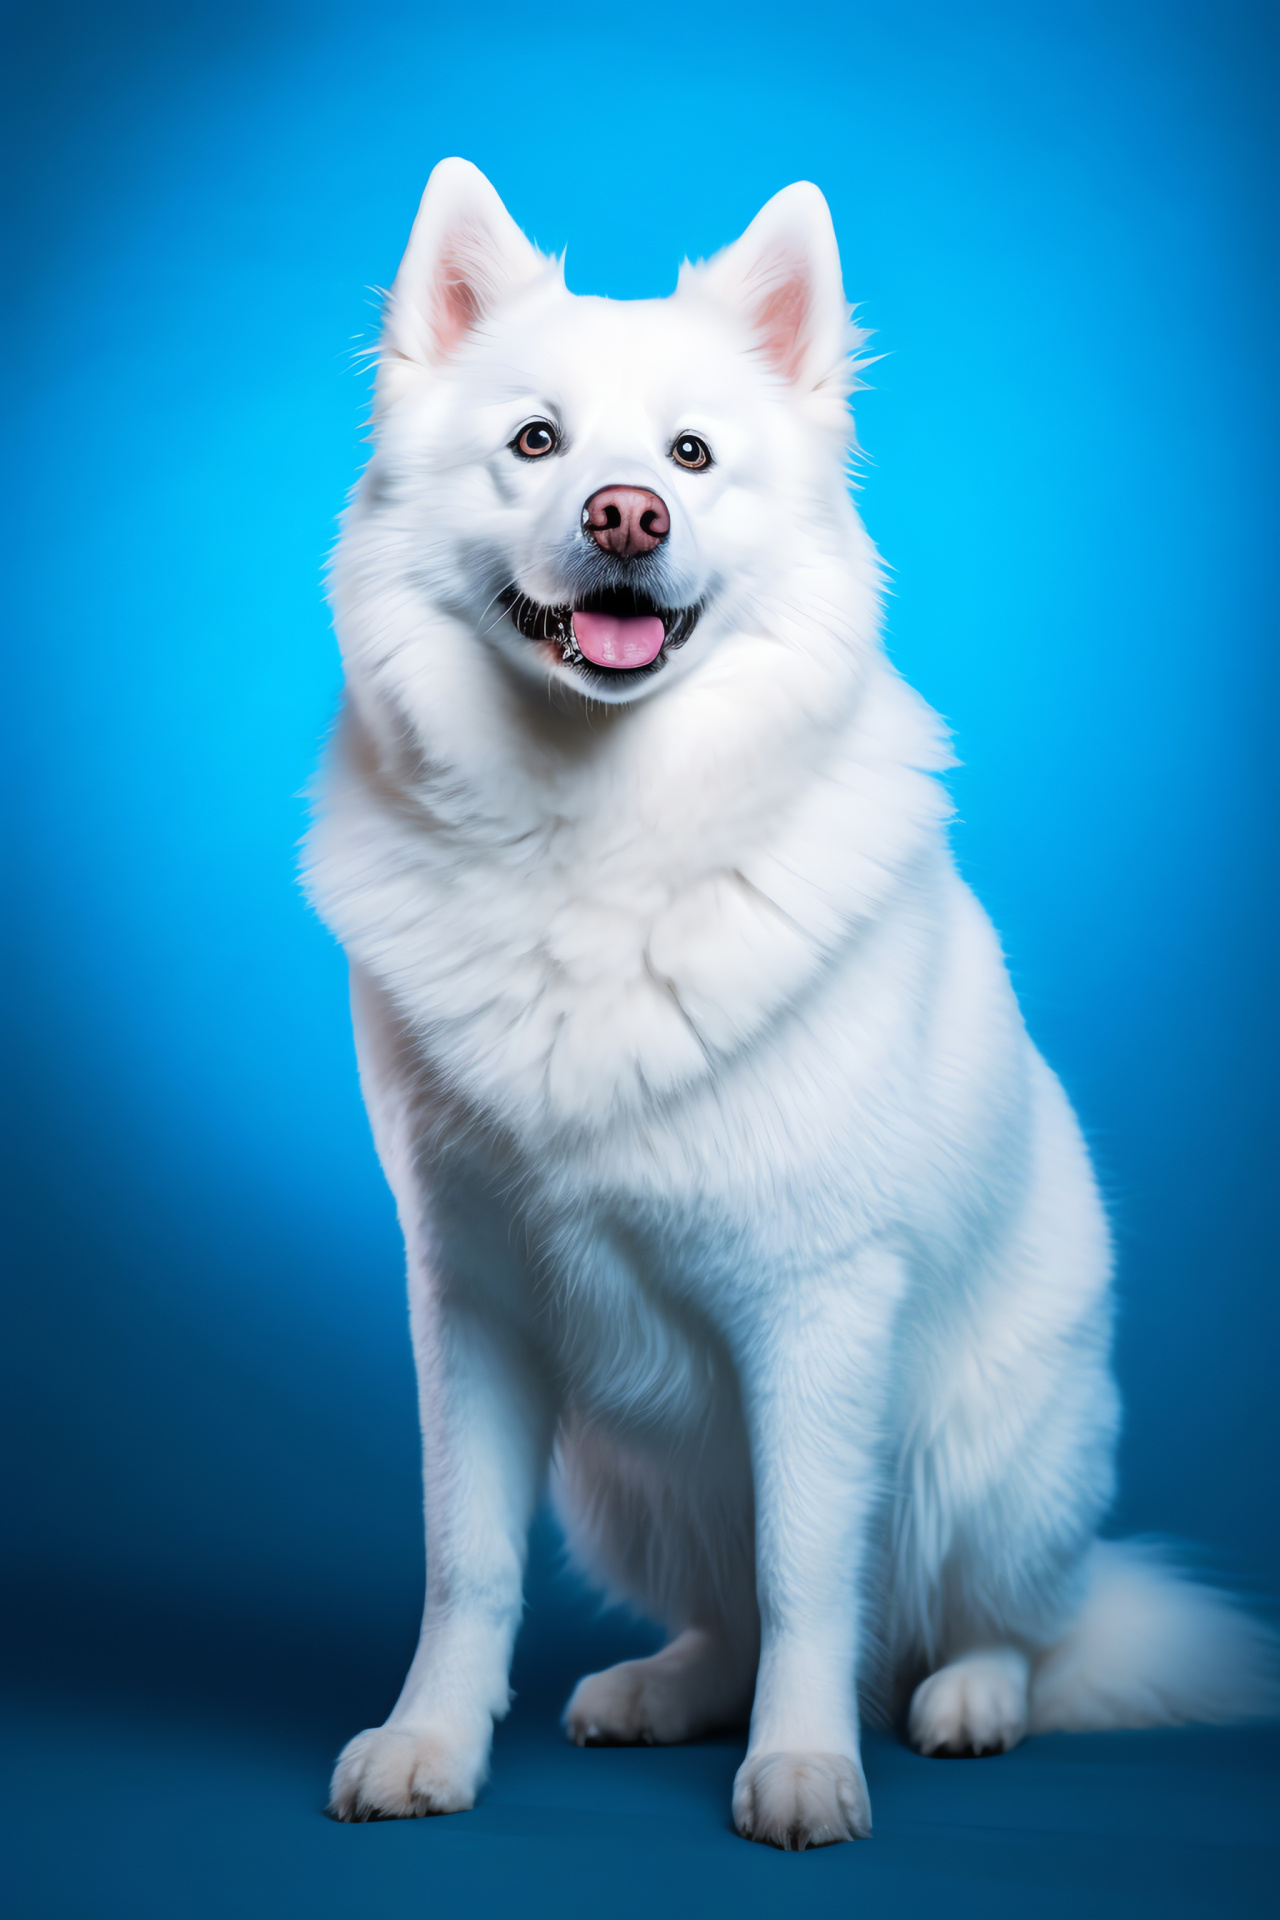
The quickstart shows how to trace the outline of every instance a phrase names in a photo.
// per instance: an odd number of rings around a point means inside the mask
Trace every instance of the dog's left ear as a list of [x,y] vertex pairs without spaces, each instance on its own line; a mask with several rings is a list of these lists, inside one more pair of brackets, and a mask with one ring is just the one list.
[[844,296],[838,248],[829,209],[821,191],[810,182],[797,182],[772,197],[740,238],[707,262],[684,267],[680,285],[703,289],[744,312],[766,358],[778,374],[805,391],[836,388],[843,396],[854,383],[849,356],[862,337],[851,324],[851,309]]

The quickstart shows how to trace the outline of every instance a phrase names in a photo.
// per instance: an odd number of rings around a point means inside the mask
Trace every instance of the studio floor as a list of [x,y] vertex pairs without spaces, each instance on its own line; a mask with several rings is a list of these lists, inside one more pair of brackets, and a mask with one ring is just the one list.
[[[212,1920],[261,1915],[280,1920],[480,1919],[492,1915],[674,1920],[679,1916],[967,1915],[998,1916],[1254,1916],[1280,1911],[1280,1733],[1270,1728],[1043,1738],[998,1761],[926,1762],[883,1733],[869,1737],[866,1756],[876,1821],[873,1840],[795,1857],[743,1843],[728,1826],[729,1789],[743,1746],[732,1738],[668,1750],[575,1750],[562,1740],[551,1694],[525,1691],[498,1735],[491,1780],[475,1812],[426,1821],[337,1826],[322,1815],[329,1764],[361,1688],[335,1651],[329,1661],[287,1653],[246,1692],[250,1672],[180,1670],[160,1657],[148,1684],[134,1661],[117,1664],[112,1685],[25,1668],[6,1715],[3,1817],[9,1833],[6,1913],[15,1920]],[[581,1651],[593,1661],[601,1650],[598,1631]],[[306,1701],[296,1682],[304,1666],[311,1674]]]

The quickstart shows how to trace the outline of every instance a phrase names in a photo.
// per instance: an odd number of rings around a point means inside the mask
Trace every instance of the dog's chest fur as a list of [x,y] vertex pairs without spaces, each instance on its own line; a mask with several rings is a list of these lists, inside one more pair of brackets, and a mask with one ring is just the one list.
[[[801,781],[790,813],[754,808],[708,821],[677,791],[686,831],[625,836],[593,829],[590,795],[577,797],[578,812],[502,838],[390,781],[353,715],[334,767],[316,871],[328,916],[359,964],[390,998],[432,1090],[431,1183],[460,1214],[501,1216],[522,1242],[544,1344],[574,1406],[618,1425],[676,1433],[732,1412],[725,1344],[748,1294],[783,1293],[799,1268],[836,1268],[852,1246],[906,1218],[946,1256],[969,1210],[989,1204],[980,1168],[1015,1167],[1017,1154],[979,1151],[992,1117],[938,1101],[928,1078],[962,952],[950,921],[974,907],[952,872],[938,825],[943,803],[935,781],[910,763],[890,725],[918,719],[919,705],[891,678],[842,761]],[[501,1264],[497,1245],[461,1262],[471,1268]],[[984,949],[971,972],[1000,981]],[[934,1165],[920,1150],[934,1132]]]
[[[946,862],[938,829],[946,798],[926,770],[939,756],[926,709],[887,672],[867,693],[861,727],[816,769],[739,770],[730,802],[695,765],[646,763],[646,741],[619,741],[619,752],[516,813],[516,828],[497,834],[478,808],[457,805],[455,770],[407,784],[390,774],[369,726],[349,712],[328,775],[325,814],[312,840],[314,890],[348,950],[389,993],[434,1069],[468,1106],[546,1153],[554,1138],[588,1131],[595,1146],[661,1112],[666,1128],[682,1094],[722,1077],[868,941],[869,931],[925,867]],[[864,979],[863,993],[893,992],[902,955],[885,955],[883,975]]]

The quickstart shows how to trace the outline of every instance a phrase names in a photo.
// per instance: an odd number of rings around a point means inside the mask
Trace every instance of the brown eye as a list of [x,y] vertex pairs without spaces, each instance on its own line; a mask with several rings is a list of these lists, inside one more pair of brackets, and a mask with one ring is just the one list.
[[709,447],[701,438],[688,434],[682,434],[676,438],[671,448],[671,458],[680,466],[688,470],[700,470],[708,467],[713,463]]
[[523,458],[535,460],[555,451],[559,443],[559,436],[554,426],[546,420],[536,420],[524,426],[511,444],[514,451]]

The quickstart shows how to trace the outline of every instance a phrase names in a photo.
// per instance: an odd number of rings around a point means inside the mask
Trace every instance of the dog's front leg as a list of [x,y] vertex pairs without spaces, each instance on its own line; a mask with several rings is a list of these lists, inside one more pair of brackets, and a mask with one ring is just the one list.
[[397,1702],[385,1725],[358,1734],[338,1757],[329,1810],[343,1820],[411,1816],[468,1809],[486,1774],[494,1720],[507,1711],[509,1663],[520,1615],[528,1527],[545,1475],[555,1414],[545,1372],[530,1338],[528,1281],[495,1198],[455,1173],[429,1181],[423,1158],[426,1121],[411,1041],[374,985],[353,968],[353,1010],[362,1084],[380,1158],[396,1200],[407,1249],[410,1310],[422,1428],[427,1587],[419,1645]]
[[477,1307],[415,1277],[410,1282],[423,1430],[427,1587],[419,1644],[396,1705],[385,1724],[355,1736],[340,1755],[332,1782],[330,1812],[344,1820],[460,1812],[472,1806],[487,1772],[493,1722],[507,1711],[509,1662],[520,1617],[527,1531],[547,1461],[551,1416],[535,1367],[516,1330],[503,1326],[489,1302]]
[[870,1834],[870,1808],[860,1757],[856,1688],[860,1601],[867,1529],[879,1478],[878,1458],[893,1311],[902,1286],[895,1259],[876,1250],[843,1270],[791,1287],[764,1312],[739,1360],[755,1481],[757,1588],[761,1627],[761,1650],[747,1756],[735,1780],[732,1811],[740,1834],[787,1849],[817,1846]]

